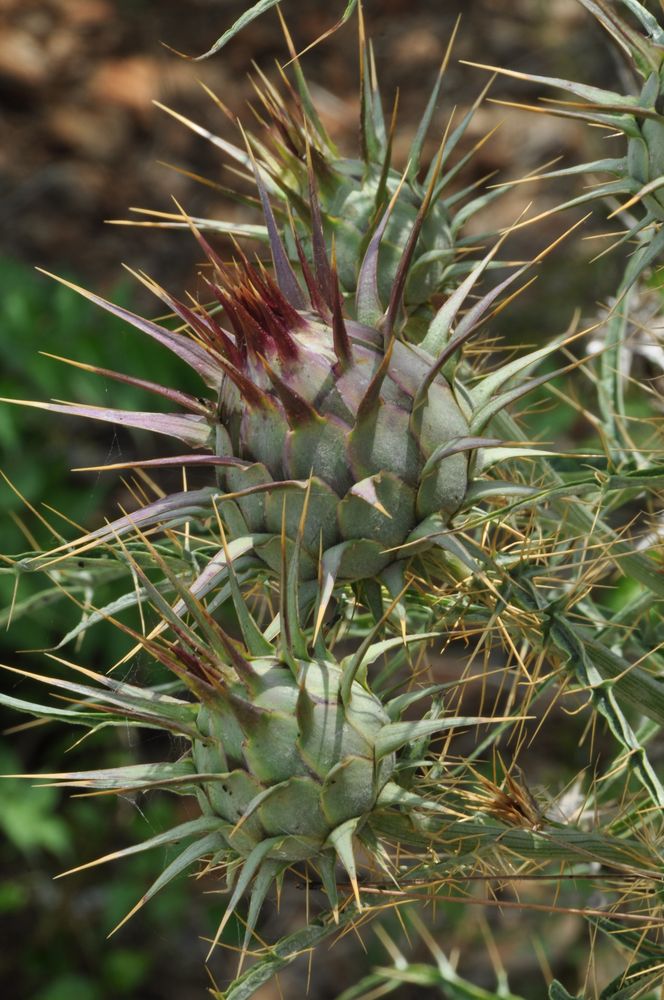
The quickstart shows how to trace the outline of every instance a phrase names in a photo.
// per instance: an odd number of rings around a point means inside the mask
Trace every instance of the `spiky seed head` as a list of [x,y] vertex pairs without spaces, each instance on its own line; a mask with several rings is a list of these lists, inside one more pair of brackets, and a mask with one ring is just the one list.
[[[260,264],[252,264],[239,249],[237,261],[226,265],[196,230],[196,234],[211,263],[204,288],[224,312],[182,304],[154,283],[145,282],[187,326],[190,335],[178,334],[83,292],[175,352],[202,378],[212,392],[208,399],[190,397],[178,391],[146,382],[143,386],[188,409],[185,414],[137,413],[56,403],[29,403],[41,408],[148,428],[184,441],[203,453],[149,461],[149,465],[208,464],[217,468],[217,486],[164,498],[139,513],[137,522],[129,515],[89,536],[101,539],[184,516],[219,513],[232,544],[245,545],[277,574],[282,570],[283,551],[302,533],[298,565],[302,580],[322,581],[319,626],[336,584],[381,577],[394,597],[404,561],[436,545],[466,497],[470,475],[478,450],[500,442],[479,436],[494,414],[538,383],[535,379],[518,384],[518,376],[555,351],[556,342],[506,365],[468,387],[456,381],[453,371],[458,352],[484,321],[497,298],[524,272],[521,267],[483,296],[463,315],[464,302],[498,251],[498,243],[435,314],[419,344],[408,340],[409,318],[402,311],[404,287],[426,213],[425,201],[412,228],[388,304],[382,302],[375,283],[382,242],[398,191],[385,212],[360,266],[356,302],[359,320],[345,317],[334,259],[324,251],[314,257],[314,273],[303,256],[299,278],[291,266],[262,183],[256,175],[271,236],[274,277]],[[205,594],[220,580],[207,572],[194,589]],[[306,495],[308,509],[305,524],[300,526]],[[129,376],[104,372],[125,381]]]
[[253,677],[250,691],[238,680],[201,708],[196,723],[206,741],[193,741],[192,756],[197,772],[218,775],[213,782],[203,782],[198,799],[205,814],[219,816],[227,825],[225,836],[230,848],[246,858],[263,840],[278,838],[265,857],[281,861],[293,862],[312,859],[331,848],[328,839],[333,830],[354,817],[359,823],[374,807],[379,793],[394,772],[395,754],[376,759],[376,736],[391,722],[378,698],[354,682],[347,706],[340,696],[341,670],[336,662],[298,661],[294,670],[277,658],[265,658],[251,661]]

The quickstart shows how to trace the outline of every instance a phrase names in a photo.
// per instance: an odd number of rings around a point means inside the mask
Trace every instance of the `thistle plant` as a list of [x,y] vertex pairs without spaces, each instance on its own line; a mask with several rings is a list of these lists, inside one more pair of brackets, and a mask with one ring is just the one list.
[[[403,909],[437,965],[411,964],[380,922],[395,968],[378,970],[343,997],[381,995],[405,983],[438,987],[442,995],[490,997],[460,976],[422,920],[436,921],[436,903],[469,901],[475,884],[520,887],[504,905],[584,915],[591,928],[625,944],[625,968],[609,982],[537,982],[528,997],[651,997],[664,980],[661,841],[664,789],[656,761],[664,714],[661,551],[652,543],[664,473],[653,389],[641,386],[635,416],[611,393],[595,354],[581,355],[578,323],[549,343],[501,358],[489,324],[561,241],[491,281],[507,232],[471,264],[459,261],[457,233],[442,195],[452,148],[449,133],[421,179],[419,157],[439,91],[434,90],[409,164],[398,174],[391,163],[389,130],[383,134],[369,46],[363,43],[364,159],[359,165],[339,157],[327,139],[296,61],[296,85],[284,99],[263,79],[268,134],[227,149],[254,177],[268,259],[236,243],[226,257],[209,233],[235,230],[181,214],[167,221],[190,229],[206,258],[198,297],[183,302],[149,278],[139,276],[172,315],[159,324],[79,290],[175,354],[202,380],[201,396],[70,361],[160,396],[179,409],[169,414],[22,400],[45,411],[151,430],[183,442],[190,452],[113,464],[145,473],[201,467],[207,485],[141,498],[134,510],[49,552],[22,554],[11,572],[44,574],[83,611],[80,623],[59,643],[61,648],[106,619],[126,636],[130,647],[116,671],[140,658],[172,677],[166,685],[70,663],[72,680],[9,668],[66,692],[68,707],[1,695],[2,704],[44,720],[58,720],[92,730],[111,725],[164,730],[177,738],[177,760],[48,775],[56,785],[132,795],[156,788],[192,797],[201,815],[83,867],[186,841],[129,915],[195,863],[229,892],[209,954],[227,941],[229,921],[249,894],[240,949],[255,959],[222,996],[244,998],[323,939]],[[600,427],[582,453],[540,444],[514,409],[520,400],[553,392],[597,429],[594,400],[611,409],[622,440]],[[522,772],[535,760],[538,737],[556,706],[565,706],[588,754],[571,785],[532,792]],[[256,934],[267,897],[292,878],[324,894],[326,910],[269,947]],[[74,583],[82,570],[98,589],[93,604],[80,602]],[[127,579],[126,593],[104,602],[103,580]],[[550,887],[544,904],[528,896],[529,879]],[[511,995],[498,969],[498,997]],[[591,391],[580,398],[573,374]]]

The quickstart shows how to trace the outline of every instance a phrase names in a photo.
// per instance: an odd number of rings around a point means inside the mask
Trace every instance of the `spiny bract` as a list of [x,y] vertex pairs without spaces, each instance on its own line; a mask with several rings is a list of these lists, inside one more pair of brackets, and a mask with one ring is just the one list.
[[335,829],[350,819],[358,820],[374,807],[378,794],[394,771],[395,759],[391,752],[379,758],[377,740],[391,722],[379,700],[353,681],[347,707],[341,701],[340,686],[343,675],[337,663],[321,661],[294,661],[290,666],[276,657],[247,660],[243,680],[221,686],[199,712],[196,725],[205,739],[193,741],[192,753],[197,773],[214,775],[214,780],[203,785],[199,798],[203,813],[218,815],[231,824],[225,836],[230,846],[246,857],[260,844],[273,838],[265,856],[269,859],[292,862],[314,857],[328,846],[328,839]]
[[305,541],[310,560],[304,575],[314,577],[319,546],[328,570],[348,580],[378,575],[394,558],[389,551],[403,544],[417,526],[432,514],[447,520],[461,505],[467,486],[467,457],[450,453],[469,432],[468,424],[445,377],[432,372],[432,358],[419,348],[394,338],[385,349],[383,334],[368,325],[343,319],[338,301],[327,304],[322,298],[306,312],[296,312],[270,280],[245,264],[240,285],[225,270],[226,288],[222,294],[226,313],[234,321],[235,351],[220,393],[219,414],[225,433],[216,440],[218,457],[237,456],[244,461],[225,470],[222,481],[230,494],[258,487],[260,492],[236,500],[246,524],[245,533],[268,534],[274,540],[257,544],[268,562],[276,565],[284,495],[296,490],[300,503],[290,503],[286,529],[290,537],[298,519],[303,490],[292,482],[314,477]]

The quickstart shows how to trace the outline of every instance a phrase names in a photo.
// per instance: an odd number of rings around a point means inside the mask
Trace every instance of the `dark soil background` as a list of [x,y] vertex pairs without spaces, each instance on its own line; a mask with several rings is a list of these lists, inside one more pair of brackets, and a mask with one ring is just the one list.
[[[104,224],[107,219],[127,219],[130,205],[170,211],[174,195],[191,215],[240,219],[240,209],[189,177],[159,164],[169,163],[226,185],[235,181],[221,152],[153,106],[155,98],[234,142],[238,135],[199,86],[202,81],[246,121],[252,59],[269,75],[286,51],[274,11],[254,22],[220,54],[200,64],[176,56],[166,45],[194,56],[204,52],[247,5],[233,0],[0,0],[0,349],[3,361],[2,395],[71,398],[78,387],[48,383],[47,362],[30,360],[41,349],[96,361],[99,349],[122,356],[111,366],[154,377],[155,357],[125,331],[60,294],[31,268],[41,266],[149,312],[158,310],[140,289],[121,283],[123,262],[149,273],[176,294],[193,281],[199,254],[187,233]],[[212,933],[220,912],[219,900],[186,879],[162,894],[110,943],[103,939],[162,868],[164,858],[137,859],[54,883],[51,877],[59,870],[132,843],[187,817],[182,806],[157,800],[144,819],[141,803],[81,800],[63,805],[61,796],[7,783],[0,804],[0,939],[0,995],[7,1000],[193,1000],[206,994],[200,937]],[[395,160],[403,164],[456,17],[464,16],[431,136],[430,156],[454,106],[459,117],[486,83],[486,72],[458,64],[463,59],[609,85],[623,71],[601,32],[575,0],[365,0],[365,11],[387,106],[400,89],[400,121]],[[0,419],[1,465],[34,502],[44,498],[86,524],[118,502],[98,485],[64,480],[63,466],[99,463],[133,448],[133,438],[68,424],[12,414]],[[496,181],[519,177],[559,155],[569,164],[595,155],[600,139],[583,125],[486,103],[478,112],[464,142],[465,151],[501,121],[502,125],[465,172],[465,183],[497,170]],[[565,328],[575,304],[589,311],[612,290],[616,263],[587,264],[597,245],[574,239],[559,250],[536,285],[501,322],[506,333],[532,343]],[[354,20],[303,58],[323,120],[345,151],[358,149],[357,31]],[[46,770],[118,763],[116,734],[68,751],[73,737],[40,727],[5,739],[0,750],[0,771]],[[310,997],[331,999],[386,955],[367,933],[368,956],[350,935],[333,952],[324,948],[313,963]],[[513,989],[538,1000],[545,990],[536,952],[509,916],[500,924],[501,953],[515,974]],[[531,199],[534,213],[551,207],[578,190],[573,183],[520,185],[493,206],[477,231],[509,225]],[[488,989],[495,983],[477,918],[461,926],[459,914],[448,914],[446,947],[464,945],[463,971]],[[304,47],[334,22],[343,0],[284,0],[282,7],[298,45]],[[579,970],[588,943],[580,922],[571,918],[540,929],[558,973]],[[532,256],[579,216],[569,213],[520,232],[509,247],[512,257]],[[11,650],[54,642],[62,622],[30,620],[5,636]],[[303,895],[296,887],[285,894],[280,915],[267,916],[262,930],[269,941],[297,923]],[[499,77],[491,91],[493,98],[534,101],[541,89]],[[578,730],[569,723],[566,733],[551,732],[551,758],[539,763],[543,774],[566,748],[573,759]],[[0,534],[14,533],[18,501],[7,489],[0,499]],[[286,1000],[305,995],[306,961],[282,979]],[[87,650],[88,661],[107,665],[117,653],[104,637]],[[220,957],[211,967],[220,987],[232,973],[233,957]],[[144,760],[175,752],[150,737]],[[602,229],[602,208],[582,231],[585,236]],[[432,991],[403,988],[396,997],[433,997]],[[121,750],[130,763],[136,750],[127,736]],[[260,1000],[278,998],[276,985],[262,990]]]

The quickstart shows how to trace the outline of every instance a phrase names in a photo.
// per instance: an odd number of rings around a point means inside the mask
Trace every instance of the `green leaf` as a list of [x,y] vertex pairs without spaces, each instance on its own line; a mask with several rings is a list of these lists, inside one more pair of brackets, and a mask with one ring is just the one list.
[[[245,27],[258,17],[278,4],[281,0],[258,0],[258,2],[246,10],[217,40],[207,52],[197,57],[195,61],[200,61],[208,58],[217,53]],[[342,16],[338,23],[330,31],[334,30],[348,20],[356,6],[357,0],[349,0]]]
[[556,980],[553,980],[550,985],[548,995],[549,1000],[579,1000],[579,998],[575,995],[570,994],[560,982]]
[[637,962],[631,965],[605,988],[600,995],[600,1000],[631,1000],[644,996],[644,989],[649,985],[653,987],[661,983],[664,975],[664,958],[661,952],[659,957]]
[[279,0],[258,0],[258,2],[244,12],[217,40],[205,53],[200,56],[196,57],[196,61],[201,61],[210,57],[218,52],[245,27],[262,14],[274,7],[281,1]]
[[380,760],[406,743],[443,731],[458,727],[470,726],[504,720],[498,720],[482,717],[448,717],[437,719],[430,719],[396,722],[385,725],[376,737],[375,746],[376,759]]

